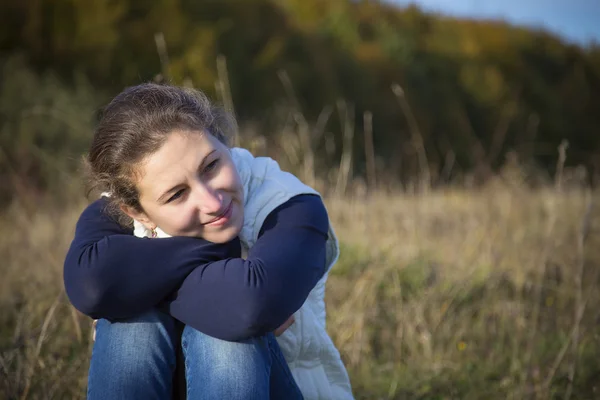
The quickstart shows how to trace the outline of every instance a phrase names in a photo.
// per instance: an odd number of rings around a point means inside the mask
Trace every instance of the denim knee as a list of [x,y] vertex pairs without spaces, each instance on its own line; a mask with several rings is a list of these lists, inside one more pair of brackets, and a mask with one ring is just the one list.
[[176,351],[179,339],[176,322],[171,316],[156,310],[152,310],[127,320],[110,322],[104,319],[99,320],[96,327],[96,340],[93,348],[88,381],[88,399],[115,398],[165,398],[171,395],[173,373],[176,363]]
[[186,326],[182,336],[182,345],[185,358],[188,398],[198,399],[202,398],[259,399],[269,398],[269,389],[271,360],[268,339],[264,336],[237,342],[230,342],[214,338]]

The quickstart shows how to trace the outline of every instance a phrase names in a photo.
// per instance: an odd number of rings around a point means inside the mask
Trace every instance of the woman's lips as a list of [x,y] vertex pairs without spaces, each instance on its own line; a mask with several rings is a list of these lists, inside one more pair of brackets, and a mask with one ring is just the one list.
[[216,218],[209,222],[204,225],[209,226],[220,226],[226,224],[230,219],[232,214],[233,208],[233,201],[232,201],[222,214]]

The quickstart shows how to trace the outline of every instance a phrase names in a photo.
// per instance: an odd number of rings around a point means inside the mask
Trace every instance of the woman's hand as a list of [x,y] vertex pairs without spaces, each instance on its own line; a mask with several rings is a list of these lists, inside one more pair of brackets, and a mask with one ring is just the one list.
[[295,318],[293,314],[287,321],[274,331],[275,336],[279,336],[283,334],[295,321]]
[[94,319],[92,325],[92,340],[95,341],[96,335],[96,328],[98,319]]

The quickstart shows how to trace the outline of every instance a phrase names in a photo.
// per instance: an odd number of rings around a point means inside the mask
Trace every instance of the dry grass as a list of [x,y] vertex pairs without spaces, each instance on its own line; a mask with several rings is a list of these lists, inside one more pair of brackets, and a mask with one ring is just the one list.
[[14,204],[0,216],[0,223],[5,229],[0,241],[1,268],[0,293],[0,398],[13,399],[38,398],[81,398],[88,361],[86,356],[90,351],[88,318],[77,314],[70,305],[64,293],[62,281],[62,265],[67,248],[73,235],[75,221],[84,203],[67,211],[68,207],[46,204],[35,204],[30,199]]
[[[330,277],[327,298],[330,332],[349,368],[357,399],[398,399],[565,398],[586,399],[599,397],[600,355],[600,294],[597,290],[600,268],[600,221],[594,195],[580,189],[561,193],[549,189],[537,191],[503,187],[492,187],[479,191],[437,191],[421,196],[375,194],[369,198],[329,198],[326,203],[342,245],[342,257]],[[1,269],[0,292],[0,399],[83,398],[90,345],[89,319],[73,312],[62,290],[62,261],[84,201],[61,205],[21,200],[0,216],[3,234],[0,240]]]
[[[328,297],[329,328],[351,371],[357,395],[364,398],[562,398],[569,389],[569,371],[576,366],[572,389],[574,398],[597,398],[600,392],[596,385],[600,372],[597,361],[600,351],[598,320],[600,296],[596,289],[600,270],[600,219],[593,211],[591,195],[581,190],[562,194],[550,190],[533,192],[500,188],[477,191],[438,192],[416,197],[381,197],[353,201],[329,199],[329,209],[344,247],[340,262],[330,279]],[[574,350],[574,330],[580,332]],[[579,318],[575,309],[584,310]]]

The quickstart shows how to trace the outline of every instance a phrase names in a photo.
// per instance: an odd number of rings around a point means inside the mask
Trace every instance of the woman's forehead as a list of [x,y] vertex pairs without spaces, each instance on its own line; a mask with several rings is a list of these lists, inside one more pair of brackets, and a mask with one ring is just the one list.
[[190,174],[195,174],[206,158],[218,150],[218,141],[209,134],[198,132],[180,132],[176,131],[169,135],[164,144],[153,154],[145,158],[139,169],[140,177],[138,184],[140,191],[149,191],[153,192],[170,189],[173,185],[177,185]]

